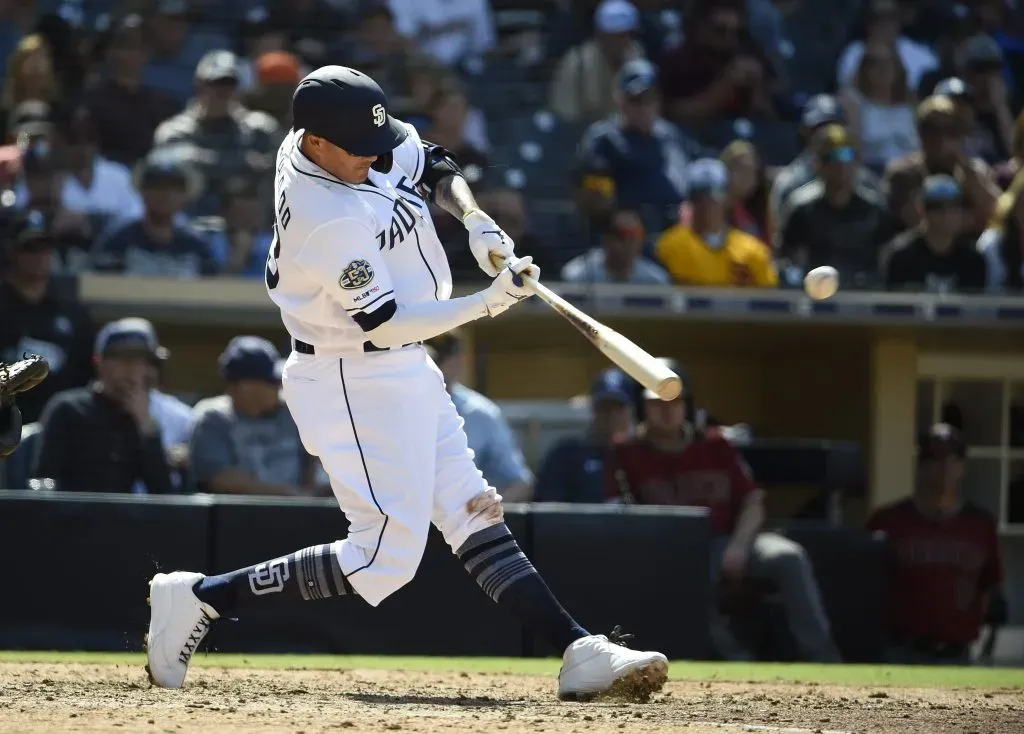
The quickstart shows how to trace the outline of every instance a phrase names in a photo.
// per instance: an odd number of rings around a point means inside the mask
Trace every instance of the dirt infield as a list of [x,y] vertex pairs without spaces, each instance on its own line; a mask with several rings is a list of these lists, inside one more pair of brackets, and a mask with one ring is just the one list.
[[1024,731],[1024,697],[1019,689],[974,690],[849,688],[809,684],[776,684],[672,681],[647,704],[611,701],[583,704],[556,702],[551,678],[507,675],[374,670],[252,670],[195,668],[185,690],[171,691],[151,688],[141,667],[120,665],[0,663],[0,732],[203,732],[288,732],[292,734],[351,731],[455,734],[467,731],[512,734],[543,732],[584,734],[683,731],[687,734],[738,731],[970,734],[1018,734]]

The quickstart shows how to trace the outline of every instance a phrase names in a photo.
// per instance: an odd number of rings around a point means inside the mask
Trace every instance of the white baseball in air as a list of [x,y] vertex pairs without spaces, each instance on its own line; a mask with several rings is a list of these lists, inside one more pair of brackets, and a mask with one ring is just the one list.
[[830,266],[819,266],[807,273],[804,279],[804,289],[808,296],[815,300],[822,300],[830,298],[839,290],[839,275],[837,270]]

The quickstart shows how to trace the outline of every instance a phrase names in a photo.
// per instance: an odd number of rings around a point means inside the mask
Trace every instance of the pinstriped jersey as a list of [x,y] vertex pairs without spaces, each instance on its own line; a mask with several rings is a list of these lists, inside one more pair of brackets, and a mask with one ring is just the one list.
[[315,165],[300,149],[302,130],[292,131],[284,140],[277,155],[275,189],[275,236],[266,267],[266,286],[271,299],[279,306],[284,324],[292,337],[312,345],[321,351],[362,351],[367,333],[394,314],[394,304],[447,299],[451,295],[452,281],[447,259],[436,233],[427,203],[417,188],[426,160],[418,133],[409,125],[409,137],[394,150],[393,166],[387,174],[370,169],[368,180],[361,184],[348,184]]

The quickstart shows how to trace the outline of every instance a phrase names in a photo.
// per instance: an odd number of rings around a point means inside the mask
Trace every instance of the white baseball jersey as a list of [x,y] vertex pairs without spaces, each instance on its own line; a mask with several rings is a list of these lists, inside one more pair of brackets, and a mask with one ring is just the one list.
[[361,352],[367,339],[364,333],[380,323],[379,309],[392,301],[408,304],[428,300],[449,299],[453,285],[446,256],[438,238],[427,205],[416,186],[423,173],[425,156],[419,134],[408,124],[409,137],[394,150],[394,164],[387,175],[371,169],[367,182],[357,185],[344,182],[312,163],[300,149],[302,131],[292,131],[282,143],[277,158],[275,189],[275,237],[266,268],[266,283],[271,299],[279,306],[285,327],[293,338],[314,346],[320,352]]
[[340,181],[309,161],[299,149],[300,133],[289,134],[278,153],[276,189],[276,239],[267,264],[267,288],[293,338],[314,346],[315,353],[293,349],[283,369],[283,394],[307,452],[319,458],[350,525],[348,536],[334,546],[343,575],[361,597],[374,606],[414,577],[432,522],[455,550],[473,534],[496,523],[487,513],[469,509],[469,501],[489,490],[472,457],[461,419],[445,389],[442,375],[422,346],[376,351],[365,349],[366,333],[382,316],[380,310],[393,300],[404,305],[451,297],[451,273],[425,203],[414,186],[423,173],[424,154],[419,136],[412,129],[406,141],[394,151],[394,168],[386,175],[371,170],[368,182],[354,186]]

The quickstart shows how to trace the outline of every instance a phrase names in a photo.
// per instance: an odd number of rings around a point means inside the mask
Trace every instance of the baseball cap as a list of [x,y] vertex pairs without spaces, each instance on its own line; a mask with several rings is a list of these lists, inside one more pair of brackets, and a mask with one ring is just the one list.
[[816,138],[818,156],[824,160],[829,161],[848,163],[856,160],[856,149],[845,127],[837,124],[831,124],[820,130]]
[[94,345],[94,357],[103,358],[113,355],[141,353],[162,361],[169,357],[169,351],[160,345],[153,324],[146,319],[135,317],[127,317],[106,324],[97,335]]
[[814,129],[826,124],[836,123],[845,124],[845,116],[841,107],[835,97],[827,94],[819,94],[810,98],[805,105],[801,117],[801,126],[810,129]]
[[933,95],[947,97],[951,99],[969,99],[971,96],[968,88],[965,82],[959,77],[949,77],[938,82],[933,91]]
[[635,385],[629,377],[619,369],[611,368],[601,372],[593,384],[590,391],[590,398],[592,404],[605,400],[610,400],[632,405],[635,399]]
[[301,80],[293,95],[292,112],[294,127],[323,138],[351,154],[359,156],[378,156],[383,159],[375,162],[372,167],[383,172],[390,170],[392,159],[389,154],[408,137],[409,131],[407,127],[388,113],[386,96],[378,84],[368,76],[356,70],[336,65],[319,67]]
[[297,85],[301,78],[301,62],[298,56],[286,51],[269,51],[259,56],[255,63],[258,79],[263,84],[282,84]]
[[639,27],[639,13],[636,7],[627,0],[604,0],[598,6],[595,12],[594,20],[596,31],[603,33],[620,33],[636,31]]
[[925,204],[931,204],[958,202],[962,200],[962,189],[958,181],[950,175],[940,174],[927,177],[923,184],[922,194]]
[[938,458],[951,455],[961,458],[966,457],[966,446],[961,433],[957,428],[947,423],[939,423],[932,425],[918,440],[918,457],[922,460]]
[[956,66],[961,68],[994,65],[1003,65],[1004,55],[997,41],[987,34],[980,33],[966,39],[956,50],[954,54]]
[[46,217],[41,211],[31,209],[20,213],[14,218],[10,226],[10,240],[16,247],[20,247],[35,243],[52,243],[53,239],[52,232]]
[[214,82],[228,80],[239,81],[240,76],[239,63],[237,56],[229,50],[215,50],[207,53],[200,60],[196,68],[195,77],[198,82]]
[[227,382],[234,382],[242,380],[260,380],[275,383],[281,382],[283,362],[277,349],[269,340],[256,336],[238,336],[231,340],[217,361],[221,376]]
[[691,196],[695,194],[710,194],[718,198],[724,197],[728,186],[729,175],[726,165],[717,158],[703,158],[695,161],[686,168],[685,175]]
[[167,183],[176,184],[184,189],[190,199],[201,187],[201,183],[195,170],[190,167],[170,152],[157,151],[151,153],[136,166],[133,177],[136,188],[141,189]]
[[654,87],[657,80],[657,71],[654,65],[646,59],[634,59],[623,65],[618,77],[618,89],[628,96],[635,97]]

